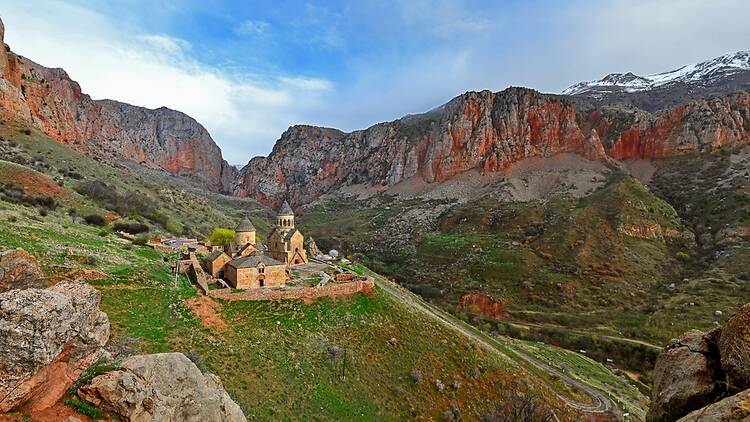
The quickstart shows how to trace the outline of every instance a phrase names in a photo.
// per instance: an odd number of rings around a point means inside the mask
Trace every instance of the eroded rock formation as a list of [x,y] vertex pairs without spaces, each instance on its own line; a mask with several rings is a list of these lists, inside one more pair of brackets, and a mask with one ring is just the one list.
[[63,69],[47,68],[14,53],[4,43],[4,26],[0,24],[0,117],[39,128],[43,132],[56,139],[95,156],[130,160],[147,166],[190,178],[208,188],[218,191],[230,190],[235,171],[222,157],[221,152],[204,127],[190,117],[181,112],[165,108],[153,110],[109,100],[93,100],[81,90],[79,84],[72,80]]
[[746,145],[750,139],[750,93],[742,92],[721,97],[693,100],[656,115],[635,108],[611,107],[582,109],[566,97],[546,95],[524,88],[510,88],[497,93],[486,91],[465,93],[431,112],[373,126],[365,130],[346,133],[333,129],[305,126],[292,126],[280,137],[269,157],[255,157],[240,172],[235,195],[252,197],[269,205],[278,206],[286,197],[295,204],[303,204],[342,186],[362,184],[367,187],[382,187],[417,178],[427,183],[442,182],[474,168],[484,174],[504,171],[517,162],[526,158],[551,156],[560,153],[577,153],[589,159],[609,162],[633,158],[663,158],[681,154],[710,152],[722,147]]
[[165,422],[242,421],[246,420],[240,408],[223,389],[220,379],[212,374],[203,374],[194,363],[181,353],[164,353],[160,354],[131,356],[123,361],[119,369],[96,377],[89,384],[79,388],[79,396],[96,405],[124,416],[132,422]]
[[45,290],[36,289],[13,290],[0,294],[0,414],[22,406],[33,409],[44,409],[56,403],[79,375],[103,353],[103,348],[109,337],[109,322],[107,316],[99,310],[100,295],[96,290],[81,282],[63,282]]
[[15,289],[39,288],[44,286],[43,280],[44,275],[36,259],[30,254],[22,249],[0,250],[0,292]]
[[652,392],[652,401],[647,418],[650,421],[673,421],[691,411],[702,407],[718,399],[722,393],[721,382],[723,377],[719,360],[718,349],[712,338],[697,330],[693,330],[684,334],[679,338],[672,341],[659,356],[655,365]]
[[747,421],[750,415],[750,373],[748,369],[750,365],[750,304],[746,304],[721,327],[706,334],[693,330],[674,340],[663,350],[658,359],[654,371],[654,383],[652,391],[652,400],[647,420],[669,422],[677,420],[684,421]]

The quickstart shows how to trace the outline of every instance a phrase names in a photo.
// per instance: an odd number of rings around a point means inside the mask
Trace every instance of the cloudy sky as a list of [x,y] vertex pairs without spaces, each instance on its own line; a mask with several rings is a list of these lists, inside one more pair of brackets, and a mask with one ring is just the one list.
[[557,92],[578,81],[598,78],[609,72],[628,71],[645,74],[668,70],[737,50],[750,49],[750,4],[745,0],[482,1],[408,0],[307,1],[299,0],[109,0],[0,0],[0,14],[6,26],[6,40],[13,50],[44,65],[64,68],[94,98],[109,98],[152,108],[164,106],[184,111],[206,126],[230,163],[243,165],[251,156],[267,154],[280,134],[290,125],[305,123],[354,130],[407,114],[426,111],[468,90],[500,90],[512,85],[529,86],[545,92]]

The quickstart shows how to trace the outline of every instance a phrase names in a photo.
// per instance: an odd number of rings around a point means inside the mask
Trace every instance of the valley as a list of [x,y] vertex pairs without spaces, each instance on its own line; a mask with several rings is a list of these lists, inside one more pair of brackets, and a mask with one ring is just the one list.
[[[297,420],[674,421],[703,410],[719,414],[728,406],[743,409],[749,375],[740,349],[750,344],[746,318],[750,279],[750,55],[744,50],[658,74],[615,73],[550,94],[523,87],[466,92],[430,110],[352,131],[298,124],[282,133],[267,156],[251,158],[244,167],[231,167],[207,130],[190,116],[165,107],[150,109],[88,96],[64,70],[39,65],[4,46],[0,58],[0,350],[0,421],[54,421],[135,420]],[[336,290],[348,281],[361,287]]]

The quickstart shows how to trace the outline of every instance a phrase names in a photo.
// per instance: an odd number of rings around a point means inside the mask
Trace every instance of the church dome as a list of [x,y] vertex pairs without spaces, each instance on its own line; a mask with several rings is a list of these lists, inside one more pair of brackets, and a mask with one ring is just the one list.
[[245,215],[238,225],[235,230],[235,232],[255,232],[256,230],[250,219],[246,216]]

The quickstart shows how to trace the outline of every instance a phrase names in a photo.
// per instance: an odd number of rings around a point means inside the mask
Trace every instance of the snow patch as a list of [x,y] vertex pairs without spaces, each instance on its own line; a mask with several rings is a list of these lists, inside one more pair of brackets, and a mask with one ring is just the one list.
[[745,50],[725,55],[700,63],[683,66],[674,70],[645,76],[639,76],[629,72],[624,74],[620,73],[610,74],[599,80],[576,83],[561,92],[566,95],[573,95],[585,93],[591,91],[615,91],[634,92],[643,91],[669,84],[679,82],[704,85],[714,80],[732,75],[741,72],[750,70],[750,50]]

